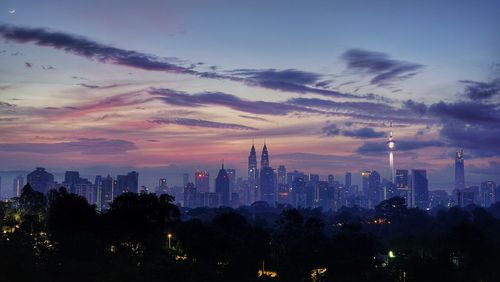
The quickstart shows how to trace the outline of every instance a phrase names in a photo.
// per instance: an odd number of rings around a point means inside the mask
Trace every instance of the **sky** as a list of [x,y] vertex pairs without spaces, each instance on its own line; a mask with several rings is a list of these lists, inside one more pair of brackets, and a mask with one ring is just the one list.
[[[89,175],[125,172],[134,169],[140,171],[140,185],[154,186],[158,178],[167,175],[172,184],[181,184],[181,173],[204,169],[215,172],[223,160],[227,167],[236,167],[238,176],[244,177],[249,149],[254,141],[259,153],[264,142],[269,146],[271,166],[286,165],[288,169],[341,177],[347,171],[376,170],[389,177],[386,141],[391,129],[396,141],[395,168],[427,169],[431,190],[452,188],[454,153],[459,147],[464,149],[466,160],[466,183],[474,186],[485,180],[500,180],[500,1],[117,1],[1,1],[0,8],[0,172],[29,171],[40,165],[57,174],[73,168]],[[10,185],[4,177],[3,186]]]

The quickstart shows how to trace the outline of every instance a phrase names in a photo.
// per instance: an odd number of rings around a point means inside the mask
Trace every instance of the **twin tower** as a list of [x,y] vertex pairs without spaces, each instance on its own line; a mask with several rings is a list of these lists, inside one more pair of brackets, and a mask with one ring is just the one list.
[[[252,145],[248,159],[248,180],[257,182],[259,178],[259,171],[257,165],[257,157],[255,147],[253,143]],[[261,156],[261,171],[262,169],[270,167],[269,164],[269,155],[267,147],[265,143],[264,144]]]

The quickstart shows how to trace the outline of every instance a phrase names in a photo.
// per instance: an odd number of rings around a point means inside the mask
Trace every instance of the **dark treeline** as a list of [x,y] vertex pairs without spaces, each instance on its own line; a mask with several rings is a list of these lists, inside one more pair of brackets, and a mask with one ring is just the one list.
[[126,193],[115,199],[108,211],[100,213],[82,197],[69,193],[63,188],[51,191],[46,195],[35,191],[27,185],[20,197],[1,205],[0,216],[2,231],[0,242],[0,281],[138,281],[409,281],[500,281],[500,212],[500,203],[487,210],[470,206],[466,209],[442,208],[429,212],[416,209],[407,209],[402,198],[393,198],[383,202],[374,210],[344,208],[336,212],[325,213],[320,210],[299,210],[282,207],[273,208],[257,204],[250,207],[209,209],[179,210],[169,195],[140,194]]

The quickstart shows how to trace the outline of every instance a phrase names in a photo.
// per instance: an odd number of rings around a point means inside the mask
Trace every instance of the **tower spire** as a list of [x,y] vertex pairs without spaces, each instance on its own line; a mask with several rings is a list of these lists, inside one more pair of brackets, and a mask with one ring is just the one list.
[[387,146],[389,151],[389,157],[390,175],[390,179],[393,184],[395,182],[394,175],[395,175],[394,170],[394,159],[393,152],[395,149],[396,143],[393,137],[392,124],[392,120],[390,123],[390,134],[387,142]]

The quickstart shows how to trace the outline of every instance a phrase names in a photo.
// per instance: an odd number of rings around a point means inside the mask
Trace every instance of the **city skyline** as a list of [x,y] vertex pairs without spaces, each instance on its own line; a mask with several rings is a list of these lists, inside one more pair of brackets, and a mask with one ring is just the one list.
[[[138,170],[144,185],[152,188],[162,176],[180,185],[184,171],[207,170],[215,178],[221,158],[242,177],[247,174],[248,147],[253,138],[259,146],[270,144],[272,168],[281,165],[309,173],[341,176],[347,171],[353,172],[353,182],[360,183],[359,171],[377,170],[383,178],[389,178],[387,141],[392,121],[396,144],[394,169],[426,169],[431,189],[454,188],[454,157],[457,149],[464,148],[466,186],[489,180],[500,182],[500,112],[499,107],[500,77],[499,38],[497,28],[500,22],[496,14],[500,3],[486,0],[481,4],[443,1],[423,4],[383,1],[379,4],[347,2],[329,1],[316,6],[301,2],[276,2],[253,6],[223,1],[210,4],[185,1],[136,3],[127,1],[101,3],[90,1],[70,5],[48,1],[41,4],[34,1],[0,3],[0,134],[0,171],[30,171],[38,165],[62,174],[67,170],[80,171],[82,175],[96,175],[99,170],[116,175]],[[11,186],[13,176],[1,178],[3,186]],[[406,17],[393,19],[394,10]]]

